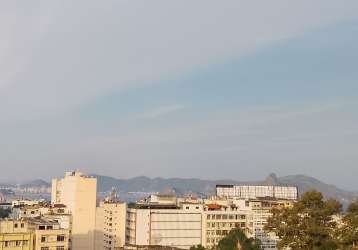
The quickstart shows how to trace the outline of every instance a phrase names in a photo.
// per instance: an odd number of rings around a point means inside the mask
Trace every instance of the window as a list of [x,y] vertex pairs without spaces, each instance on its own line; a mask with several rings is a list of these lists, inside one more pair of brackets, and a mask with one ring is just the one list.
[[46,236],[41,236],[41,242],[46,242]]
[[20,227],[23,228],[24,228],[24,223],[21,223]]
[[41,247],[41,250],[49,250],[49,247]]
[[16,222],[14,225],[14,228],[18,228],[18,224]]
[[57,245],[56,250],[64,250],[65,249],[64,246],[58,246]]
[[65,236],[63,235],[57,235],[57,241],[60,241],[61,242],[65,240]]

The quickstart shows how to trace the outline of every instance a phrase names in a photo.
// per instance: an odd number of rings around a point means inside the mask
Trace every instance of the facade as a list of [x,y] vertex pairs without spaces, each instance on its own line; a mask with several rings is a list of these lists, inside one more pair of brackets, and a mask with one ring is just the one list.
[[72,249],[79,250],[94,250],[95,221],[96,211],[96,187],[97,183],[96,178],[84,175],[78,171],[66,172],[64,179],[53,179],[52,184],[52,191],[51,198],[52,204],[64,204],[72,216],[72,233],[71,235]]
[[0,221],[0,250],[69,250],[69,234],[70,230],[61,228],[59,222],[37,218],[27,218],[18,220],[8,219]]
[[33,250],[33,245],[34,237],[33,233],[0,233],[0,250]]
[[205,201],[203,221],[203,246],[212,247],[218,243],[223,237],[229,233],[231,229],[240,228],[245,232],[248,237],[259,239],[262,245],[262,249],[276,249],[277,242],[278,238],[273,234],[268,234],[263,230],[268,218],[271,216],[271,209],[275,207],[283,208],[292,206],[294,201],[270,198],[254,199],[235,199],[217,198],[215,199]]
[[96,223],[95,246],[95,250],[105,250],[109,249],[114,250],[122,248],[125,244],[126,222],[127,204],[122,202],[110,201],[102,201],[97,209],[96,214]]
[[34,246],[34,232],[29,230],[29,225],[26,221],[8,220],[0,220],[0,250],[33,250]]
[[269,186],[241,185],[237,186],[233,185],[216,185],[216,195],[220,197],[246,199],[265,198],[269,197],[279,199],[297,200],[298,196],[298,191],[297,187],[287,186]]
[[183,249],[188,249],[194,245],[198,245],[202,243],[202,217],[203,207],[199,204],[181,204],[181,208],[174,205],[169,205],[151,204],[143,205],[137,204],[137,207],[128,208],[127,219],[127,228],[126,237],[127,245],[152,246],[158,245],[175,247]]
[[249,236],[253,236],[253,225],[251,212],[249,210],[245,210],[233,204],[226,206],[215,204],[209,204],[204,207],[203,218],[202,245],[206,247],[210,248],[214,246],[234,228],[241,228]]
[[53,221],[42,219],[34,219],[29,221],[33,226],[35,238],[34,250],[68,250],[71,248],[69,247],[70,239],[69,230],[61,228],[59,223]]

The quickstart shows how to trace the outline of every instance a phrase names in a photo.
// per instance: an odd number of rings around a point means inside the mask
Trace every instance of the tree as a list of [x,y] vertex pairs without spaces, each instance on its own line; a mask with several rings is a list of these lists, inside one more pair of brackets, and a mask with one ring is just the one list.
[[288,247],[292,249],[299,249],[332,250],[338,248],[337,241],[335,237],[336,229],[336,223],[333,219],[333,216],[341,212],[342,206],[338,201],[332,199],[324,200],[321,193],[315,190],[306,192],[291,208],[276,208],[272,210],[272,215],[268,220],[265,230],[276,233],[280,240],[277,246],[281,249]]
[[259,250],[260,248],[260,242],[261,241],[250,238],[248,238],[242,230],[238,228],[234,229],[232,229],[226,237],[219,241],[218,245],[215,250],[237,250],[239,245],[241,250]]
[[348,249],[358,249],[358,201],[354,201],[349,205],[345,215],[343,216],[342,223],[343,224],[339,231],[339,237],[338,235],[341,244],[343,248]]
[[6,209],[0,208],[0,219],[8,217],[10,215],[11,211],[10,209]]

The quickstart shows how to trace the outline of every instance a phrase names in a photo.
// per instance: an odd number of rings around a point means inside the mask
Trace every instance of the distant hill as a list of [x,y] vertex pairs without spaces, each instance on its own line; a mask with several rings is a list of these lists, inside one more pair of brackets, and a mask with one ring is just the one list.
[[20,187],[24,188],[37,187],[50,187],[51,185],[51,184],[45,181],[40,179],[36,179],[36,180],[29,181],[21,184]]
[[[196,194],[200,196],[215,193],[215,188],[216,184],[257,185],[284,185],[297,186],[300,194],[312,189],[322,192],[326,198],[334,198],[345,204],[348,203],[354,199],[358,198],[358,193],[344,190],[333,185],[327,184],[315,178],[304,175],[293,175],[281,177],[277,177],[275,174],[271,174],[263,180],[255,181],[220,180],[204,180],[193,178],[150,178],[143,176],[136,177],[128,179],[119,179],[112,177],[97,175],[93,174],[93,176],[97,177],[98,189],[99,192],[108,192],[114,187],[118,189],[121,193],[140,193],[161,192],[169,188],[173,190],[176,194],[181,195],[188,193]],[[39,179],[20,184],[21,187],[50,187],[51,184],[43,180]]]
[[209,180],[178,178],[150,178],[142,176],[128,179],[118,179],[111,177],[96,175],[98,183],[98,191],[103,192],[109,191],[113,186],[122,192],[160,192],[169,187],[173,189],[178,194],[190,193],[203,194],[214,194],[216,184],[229,184],[266,185],[284,185],[297,186],[300,194],[304,193],[308,190],[315,189],[323,193],[326,198],[334,198],[346,204],[347,203],[358,197],[358,193],[344,190],[333,185],[327,184],[316,179],[315,178],[303,175],[295,175],[280,177],[278,177],[274,174],[270,174],[265,180],[257,181],[248,181],[222,180]]

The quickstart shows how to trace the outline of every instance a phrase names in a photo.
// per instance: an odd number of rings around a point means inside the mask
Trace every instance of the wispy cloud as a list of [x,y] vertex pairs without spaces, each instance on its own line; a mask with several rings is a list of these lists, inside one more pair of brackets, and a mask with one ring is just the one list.
[[164,106],[158,107],[156,108],[141,114],[135,116],[135,119],[152,119],[157,118],[168,115],[175,112],[182,110],[187,107],[183,106],[185,105],[176,104],[174,105]]

